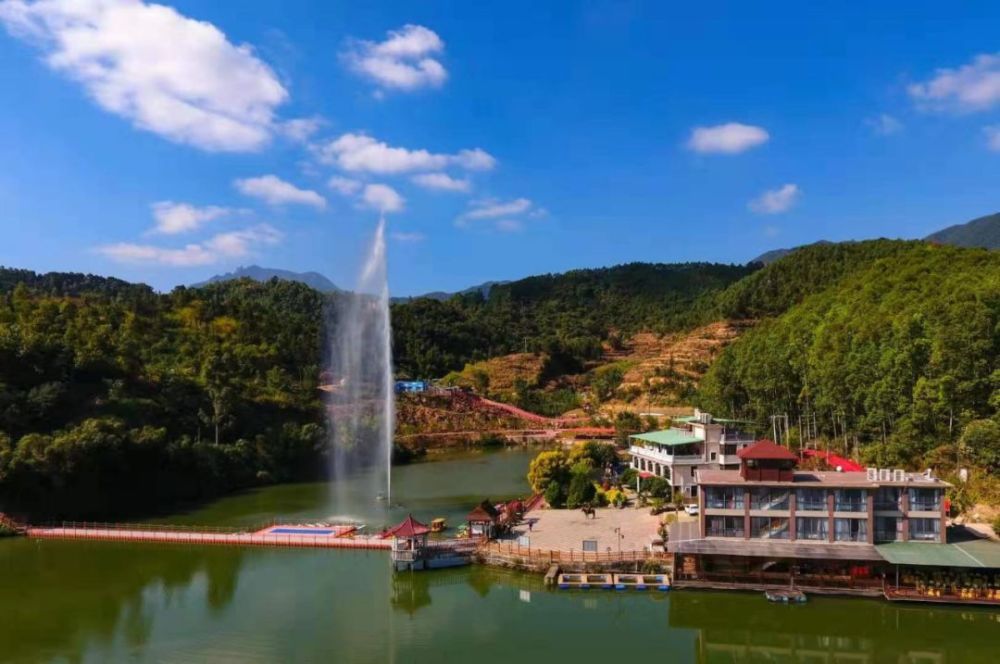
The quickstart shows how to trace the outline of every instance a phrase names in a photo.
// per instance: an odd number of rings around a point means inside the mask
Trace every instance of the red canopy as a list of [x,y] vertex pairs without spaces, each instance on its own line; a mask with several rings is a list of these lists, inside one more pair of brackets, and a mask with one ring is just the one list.
[[383,533],[383,538],[396,537],[406,539],[424,535],[430,532],[430,528],[414,519],[411,514],[404,521]]

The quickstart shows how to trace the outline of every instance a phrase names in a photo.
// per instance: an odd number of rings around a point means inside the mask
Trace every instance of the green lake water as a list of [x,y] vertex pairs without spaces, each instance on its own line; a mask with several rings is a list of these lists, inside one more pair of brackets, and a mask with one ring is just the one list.
[[[540,577],[476,567],[393,576],[385,552],[282,550],[46,541],[0,540],[0,662],[364,662],[437,663],[630,662],[1000,662],[1000,612],[963,608],[894,605],[879,601],[812,597],[806,606],[769,605],[758,593],[554,591],[544,590]],[[165,521],[207,525],[253,524],[276,517],[310,519],[351,516],[378,525],[411,512],[423,520],[445,515],[455,524],[476,500],[524,494],[528,452],[516,451],[466,456],[394,469],[394,506],[388,515],[384,506],[352,500],[350,486],[334,497],[327,486],[316,484],[278,486],[230,497]]]

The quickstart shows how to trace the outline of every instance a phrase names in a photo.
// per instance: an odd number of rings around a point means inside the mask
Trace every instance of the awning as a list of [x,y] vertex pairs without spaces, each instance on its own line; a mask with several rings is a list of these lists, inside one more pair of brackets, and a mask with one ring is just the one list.
[[1000,543],[984,539],[946,544],[923,542],[894,542],[877,545],[876,548],[886,561],[898,565],[1000,569]]
[[881,561],[882,557],[873,545],[858,543],[832,543],[754,539],[730,538],[703,538],[668,542],[668,551],[672,553],[710,555],[720,555],[750,557],[864,561]]

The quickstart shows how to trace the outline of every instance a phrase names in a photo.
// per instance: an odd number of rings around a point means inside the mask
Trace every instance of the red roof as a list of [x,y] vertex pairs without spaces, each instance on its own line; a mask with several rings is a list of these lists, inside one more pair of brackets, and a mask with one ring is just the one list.
[[767,439],[763,439],[737,452],[737,456],[742,459],[769,460],[797,460],[797,456],[787,448],[779,445]]
[[499,513],[493,505],[488,501],[483,501],[470,512],[466,520],[470,522],[491,522],[496,521],[499,517]]
[[430,528],[414,519],[412,515],[408,515],[406,519],[395,527],[389,529],[383,534],[383,538],[393,537],[404,538],[410,538],[426,534],[430,532]]

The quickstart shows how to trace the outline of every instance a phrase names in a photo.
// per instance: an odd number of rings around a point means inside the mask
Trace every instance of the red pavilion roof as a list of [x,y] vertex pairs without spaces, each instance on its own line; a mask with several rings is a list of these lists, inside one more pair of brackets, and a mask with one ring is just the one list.
[[798,457],[789,449],[779,445],[770,440],[764,439],[738,451],[737,456],[742,459],[767,460],[797,460]]
[[430,527],[415,520],[410,513],[404,521],[383,533],[383,538],[393,537],[404,538],[410,538],[426,534],[430,532]]

